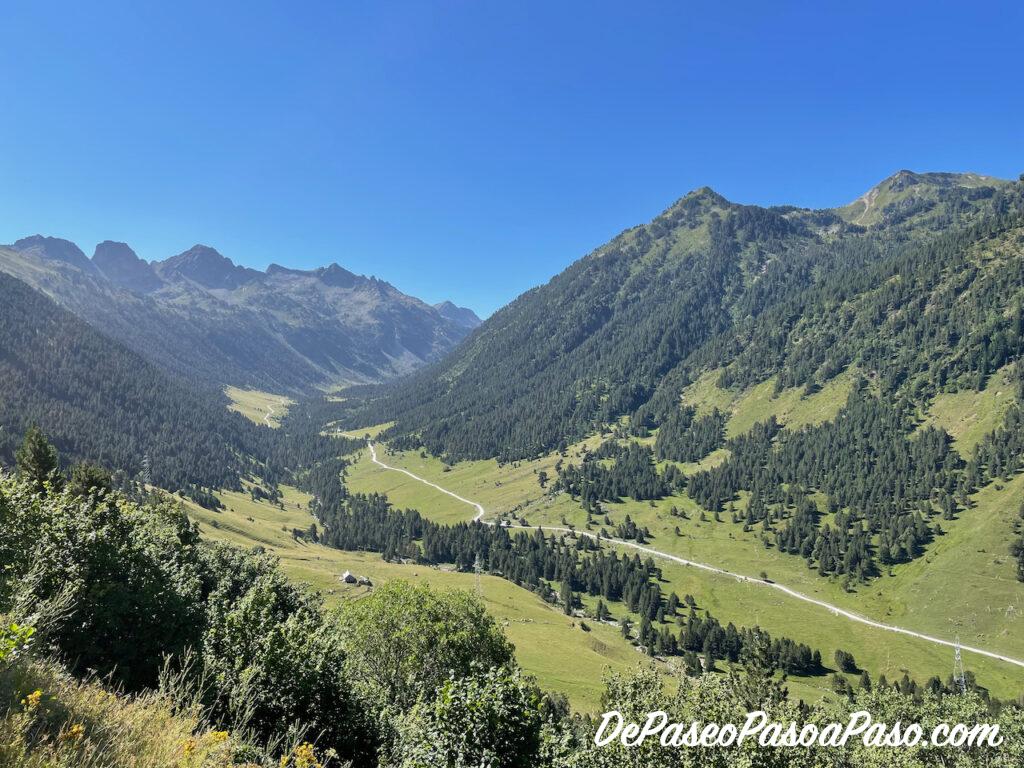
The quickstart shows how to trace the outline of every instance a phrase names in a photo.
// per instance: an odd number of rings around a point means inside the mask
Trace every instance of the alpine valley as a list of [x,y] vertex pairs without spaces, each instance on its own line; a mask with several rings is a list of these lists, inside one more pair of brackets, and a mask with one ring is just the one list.
[[[777,718],[843,719],[855,708],[870,708],[878,720],[995,718],[1017,734],[1024,716],[1024,538],[1024,183],[971,174],[903,171],[844,206],[821,210],[736,204],[705,187],[689,193],[647,223],[631,228],[484,320],[449,301],[433,306],[334,264],[313,271],[238,266],[206,245],[148,264],[123,243],[101,242],[90,259],[71,242],[35,235],[0,250],[0,458],[17,469],[0,473],[0,572],[0,607],[24,583],[34,606],[60,605],[65,581],[76,589],[78,613],[44,638],[71,672],[93,670],[130,693],[184,686],[194,663],[204,676],[194,695],[192,752],[230,742],[237,755],[312,767],[321,747],[359,766],[877,765],[862,751],[785,754],[760,763],[749,752],[673,753],[594,749],[590,715],[616,708],[628,719],[665,709],[677,720],[727,718],[761,707]],[[47,543],[43,566],[18,555],[36,538]],[[227,730],[204,731],[199,712],[211,713]],[[190,658],[170,676],[160,654]],[[321,741],[296,736],[297,721],[320,733]],[[492,748],[466,747],[468,732]]]
[[[211,248],[198,245],[163,262],[146,263],[126,243],[100,242],[90,260],[73,242],[35,235],[0,248],[3,354],[0,364],[0,455],[10,464],[21,435],[31,424],[38,424],[68,459],[94,461],[135,478],[144,472],[165,489],[185,490],[198,499],[199,488],[240,488],[240,480],[257,466],[262,477],[275,478],[284,468],[272,455],[298,450],[292,442],[282,449],[283,435],[261,429],[227,407],[250,414],[267,390],[282,394],[272,402],[337,389],[353,382],[380,381],[441,357],[480,322],[474,313],[447,302],[434,308],[380,280],[354,275],[336,264],[306,272],[272,265],[264,272],[238,266]],[[311,439],[299,438],[304,451],[317,441],[319,429],[311,429]]]
[[[339,409],[342,426],[377,440],[386,469],[363,450],[347,472],[350,490],[385,493],[396,507],[415,507],[425,518],[449,524],[475,514],[422,480],[483,506],[486,520],[547,529],[559,554],[554,563],[520,571],[485,558],[485,566],[582,615],[629,620],[622,634],[652,656],[684,662],[690,652],[731,659],[716,630],[694,633],[685,594],[722,625],[762,628],[818,651],[827,662],[839,651],[853,653],[848,683],[857,686],[859,669],[922,687],[932,676],[948,681],[959,639],[970,675],[996,695],[1017,696],[1023,684],[1024,634],[1018,631],[1024,590],[1021,370],[1018,363],[1024,339],[1024,185],[971,174],[897,172],[845,207],[825,210],[738,205],[704,187],[683,197],[646,225],[634,227],[497,312],[444,360],[387,386],[354,388]],[[642,589],[616,583],[588,552],[597,539],[606,555],[645,559],[651,581]],[[791,680],[818,690],[842,685],[812,663],[788,665]],[[343,546],[366,548],[366,539],[345,535]],[[328,534],[342,524],[321,514]],[[559,545],[560,529],[574,531]],[[464,571],[473,561],[454,557]]]

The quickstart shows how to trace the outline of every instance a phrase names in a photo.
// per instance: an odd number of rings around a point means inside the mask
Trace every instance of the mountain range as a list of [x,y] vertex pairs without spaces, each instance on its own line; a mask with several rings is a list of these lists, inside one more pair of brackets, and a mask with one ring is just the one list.
[[[1022,184],[979,175],[900,171],[844,207],[818,210],[734,204],[707,187],[689,193],[647,224],[633,227],[495,313],[444,361],[388,387],[367,390],[348,421],[352,426],[396,422],[385,437],[455,460],[497,457],[510,460],[538,456],[629,415],[633,424],[653,428],[672,416],[686,384],[713,370],[724,388],[744,387],[775,377],[779,386],[820,387],[847,369],[856,369],[893,391],[906,387],[919,405],[937,391],[975,387],[980,356],[989,372],[1008,360],[998,329],[1024,297],[1015,283],[995,292],[992,282],[1007,282],[1024,262],[1011,245],[1019,237]],[[996,236],[1011,251],[1008,264],[977,257]],[[970,296],[985,290],[974,315],[961,316]],[[921,337],[938,325],[954,330],[948,338]],[[957,304],[950,296],[956,290],[965,294]]]
[[[636,645],[657,656],[733,658],[677,620],[678,593],[740,627],[763,626],[810,662],[789,669],[819,679],[834,652],[855,658],[874,680],[894,672],[875,635],[850,631],[836,648],[836,622],[814,611],[832,605],[908,630],[920,643],[897,647],[905,691],[949,667],[943,639],[954,625],[974,645],[1018,659],[1024,651],[1012,626],[1024,576],[1024,407],[1024,183],[976,175],[900,171],[845,206],[820,210],[735,204],[707,187],[690,192],[646,224],[632,227],[478,324],[475,316],[447,302],[431,307],[336,265],[309,271],[241,267],[202,245],[161,262],[146,263],[123,243],[101,242],[91,259],[68,241],[32,236],[1,250],[0,310],[0,459],[9,464],[25,427],[36,422],[69,461],[92,460],[133,479],[182,493],[206,508],[204,535],[257,518],[233,506],[262,503],[275,535],[282,527],[277,504],[293,488],[310,494],[308,523],[283,535],[302,548],[311,540],[393,558],[398,551],[469,570],[488,530],[507,543],[506,531],[446,523],[470,518],[472,507],[452,509],[452,495],[496,521],[550,533],[587,532],[565,551],[572,563],[585,536],[655,553],[666,566],[641,577],[564,579],[557,596],[545,577],[522,575],[523,553],[484,566],[572,612],[575,592],[587,591],[636,623]],[[344,397],[294,397],[286,413],[250,421],[227,408],[226,383],[258,386],[277,396],[345,384]],[[1012,672],[983,660],[978,678],[1001,697],[1020,690]],[[700,584],[703,574],[670,563],[693,562],[741,576]],[[426,494],[393,483],[394,470],[448,493]],[[782,605],[770,584],[823,598]],[[335,427],[377,435],[373,449]],[[661,583],[677,605],[661,601]],[[252,542],[266,542],[254,524]]]
[[126,243],[105,241],[97,245],[91,260],[74,242],[36,235],[0,247],[0,269],[42,292],[104,334],[120,342],[167,371],[205,385],[252,387],[277,392],[300,393],[352,384],[379,381],[408,372],[447,353],[480,322],[473,312],[448,302],[433,307],[376,278],[356,275],[336,264],[312,270],[297,270],[273,264],[264,272],[238,265],[209,246],[197,245],[164,261],[145,262]]

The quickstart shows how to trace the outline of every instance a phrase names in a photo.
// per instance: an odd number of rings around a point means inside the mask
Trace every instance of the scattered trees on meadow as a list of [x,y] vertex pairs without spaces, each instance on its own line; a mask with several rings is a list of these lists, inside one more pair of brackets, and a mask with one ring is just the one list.
[[[0,475],[0,611],[30,610],[30,621],[42,620],[33,653],[61,657],[76,674],[110,679],[131,692],[154,687],[166,669],[176,681],[165,695],[180,695],[180,711],[206,712],[205,726],[229,730],[233,750],[227,764],[254,764],[260,755],[301,756],[311,767],[329,753],[360,768],[487,765],[496,768],[598,768],[615,765],[733,765],[753,748],[665,751],[654,739],[635,751],[593,746],[594,720],[569,714],[560,698],[547,695],[517,669],[511,646],[475,596],[394,582],[345,607],[337,618],[323,608],[319,598],[288,582],[268,554],[204,542],[178,506],[155,497],[136,502],[103,485],[92,469],[60,490],[49,482],[40,493],[32,475]],[[801,659],[810,651],[757,630],[735,630],[696,612],[693,599],[671,597],[658,607],[690,605],[679,640],[691,679],[666,694],[657,673],[646,669],[609,677],[603,704],[630,717],[661,709],[675,718],[740,722],[751,707],[803,723],[843,719],[854,709],[869,709],[877,719],[998,720],[1009,741],[1000,751],[958,751],[958,766],[1012,766],[1022,760],[1024,721],[1017,708],[995,710],[972,690],[961,697],[935,679],[922,688],[906,677],[898,683],[863,681],[834,702],[811,706],[789,702],[777,671],[784,658]],[[758,751],[758,764],[823,768],[865,764],[886,754],[862,752],[854,743],[847,751]],[[0,704],[20,713],[25,655],[0,666]],[[39,748],[11,729],[10,715],[0,714],[0,730],[17,756]],[[945,753],[924,751],[905,756],[907,766],[947,765]],[[86,749],[102,749],[100,723],[90,723],[75,736]],[[639,632],[663,634],[656,620],[642,616]],[[391,512],[395,525],[416,525],[415,516]],[[547,551],[568,558],[564,543]],[[731,662],[716,674],[709,674],[721,660]],[[376,537],[397,528],[377,526]],[[624,613],[621,625],[629,636],[631,627]],[[482,526],[462,526],[478,536]]]

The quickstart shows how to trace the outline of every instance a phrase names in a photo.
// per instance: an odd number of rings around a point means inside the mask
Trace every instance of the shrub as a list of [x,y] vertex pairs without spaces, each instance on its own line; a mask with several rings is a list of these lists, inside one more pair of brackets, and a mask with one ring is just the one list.
[[436,697],[419,703],[399,721],[395,764],[404,768],[419,768],[423,766],[488,766],[492,768],[531,768],[538,765],[538,754],[541,750],[544,722],[539,691],[516,670],[494,668],[462,679],[452,677],[443,683]]
[[203,623],[203,606],[200,598],[201,574],[198,534],[182,511],[167,501],[141,506],[114,495],[79,497],[69,490],[44,496],[36,494],[25,482],[0,478],[0,508],[6,507],[13,520],[14,537],[5,548],[24,547],[16,568],[6,575],[13,581],[32,573],[27,597],[36,604],[64,596],[71,602],[71,617],[51,628],[47,636],[56,651],[78,670],[93,669],[134,690],[155,685],[164,654],[180,654],[186,647],[199,645]]
[[373,707],[382,708],[388,704],[402,711],[410,709],[420,697],[430,698],[449,678],[469,675],[477,664],[484,669],[503,666],[513,661],[513,648],[477,597],[464,591],[438,592],[425,585],[415,585],[402,581],[393,581],[377,589],[371,596],[347,606],[342,615],[344,642],[348,654],[347,667],[363,698]]

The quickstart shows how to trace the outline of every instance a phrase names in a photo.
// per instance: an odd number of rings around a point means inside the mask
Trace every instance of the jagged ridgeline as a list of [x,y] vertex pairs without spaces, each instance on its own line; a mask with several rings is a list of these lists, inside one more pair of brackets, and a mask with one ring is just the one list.
[[72,241],[36,235],[0,248],[0,269],[36,288],[84,321],[171,374],[213,386],[229,385],[295,395],[356,382],[381,381],[441,357],[480,322],[474,313],[445,301],[434,308],[377,278],[356,275],[336,264],[312,270],[297,270],[271,264],[265,272],[238,265],[208,246],[197,245],[171,258],[150,263],[140,258],[127,244],[108,241],[98,244],[91,259]]
[[[828,211],[734,205],[707,188],[686,196],[649,224],[629,230],[492,316],[448,359],[391,387],[365,390],[348,418],[352,425],[395,421],[383,437],[399,448],[424,448],[448,460],[495,458],[502,462],[538,457],[613,425],[623,445],[609,445],[581,466],[561,468],[559,482],[593,512],[609,497],[653,498],[682,491],[710,512],[759,529],[765,544],[807,559],[822,574],[864,580],[920,555],[943,524],[968,506],[970,492],[1019,469],[1024,435],[1019,408],[1012,405],[1003,426],[960,454],[944,430],[920,423],[935,395],[980,389],[1000,369],[1019,390],[1024,319],[1024,182],[1006,182],[970,174],[915,174],[904,170],[848,206]],[[823,422],[789,428],[766,413],[737,433],[727,433],[728,413],[686,400],[686,391],[709,378],[716,391],[733,397],[765,382],[809,396],[842,378],[845,401]],[[716,462],[680,474],[672,463],[658,475],[653,461],[697,462],[718,450]],[[645,457],[628,440],[657,433]]]

